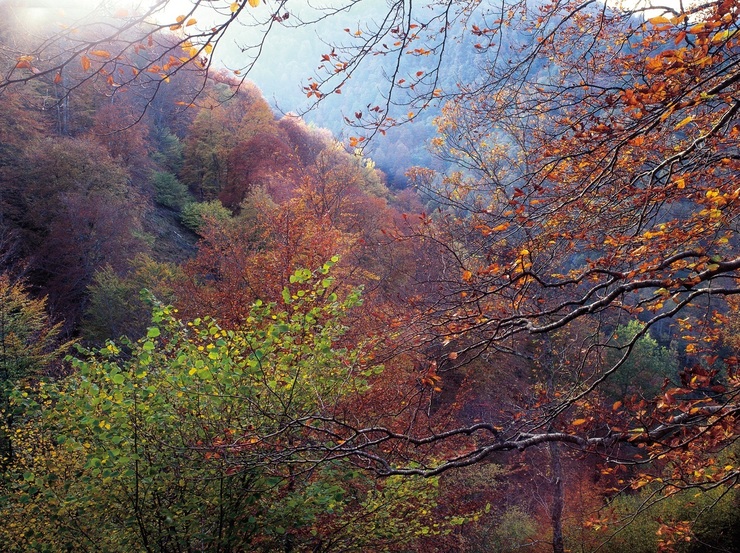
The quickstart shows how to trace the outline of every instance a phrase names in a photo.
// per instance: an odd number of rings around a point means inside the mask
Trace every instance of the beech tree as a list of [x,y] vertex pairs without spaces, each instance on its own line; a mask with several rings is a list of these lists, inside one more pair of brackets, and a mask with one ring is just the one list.
[[[554,351],[549,365],[564,375],[514,416],[508,424],[481,423],[455,430],[479,436],[464,453],[439,466],[405,471],[428,474],[481,459],[497,451],[557,442],[571,443],[604,457],[606,474],[624,465],[637,465],[633,489],[655,481],[666,495],[691,486],[703,489],[738,486],[738,472],[734,462],[717,467],[713,459],[736,440],[739,387],[736,350],[717,355],[722,330],[737,314],[724,300],[738,293],[737,220],[738,199],[737,156],[737,3],[713,2],[681,13],[666,10],[644,22],[629,14],[585,1],[548,4],[530,13],[514,5],[509,15],[533,36],[532,41],[503,54],[498,48],[509,28],[496,23],[472,29],[482,39],[476,48],[487,54],[479,79],[446,105],[436,145],[443,156],[459,163],[463,171],[443,176],[420,170],[415,173],[416,182],[437,202],[439,216],[429,217],[421,237],[445,246],[449,262],[458,268],[436,279],[444,291],[428,309],[434,311],[434,334],[427,339],[447,343],[437,373],[480,359],[487,363],[500,356],[531,356],[532,343],[552,344],[553,336],[570,336],[570,348]],[[659,394],[643,397],[635,393],[606,404],[603,394],[631,364],[644,339],[665,320],[675,325],[682,361],[681,371],[665,382]],[[612,356],[614,335],[618,326],[639,318],[644,325]],[[690,538],[688,526],[676,525],[677,536],[667,527],[662,534],[666,544]],[[592,329],[588,334],[575,330],[584,323]]]

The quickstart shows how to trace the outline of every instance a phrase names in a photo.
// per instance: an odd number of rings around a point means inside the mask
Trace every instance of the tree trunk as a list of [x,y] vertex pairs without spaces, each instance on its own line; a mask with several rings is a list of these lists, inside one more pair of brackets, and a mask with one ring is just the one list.
[[549,447],[551,462],[553,485],[553,496],[551,508],[551,517],[553,536],[553,553],[564,553],[564,544],[562,526],[562,517],[564,506],[563,474],[560,453],[558,444],[554,442],[550,442]]

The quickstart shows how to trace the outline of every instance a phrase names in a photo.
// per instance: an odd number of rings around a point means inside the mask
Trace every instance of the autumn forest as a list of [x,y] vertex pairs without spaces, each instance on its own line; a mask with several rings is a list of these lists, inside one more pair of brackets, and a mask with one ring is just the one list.
[[740,0],[709,0],[672,6],[595,0],[340,0],[172,0],[33,3],[0,0],[0,549],[4,552],[390,552],[736,552],[740,534],[740,132]]

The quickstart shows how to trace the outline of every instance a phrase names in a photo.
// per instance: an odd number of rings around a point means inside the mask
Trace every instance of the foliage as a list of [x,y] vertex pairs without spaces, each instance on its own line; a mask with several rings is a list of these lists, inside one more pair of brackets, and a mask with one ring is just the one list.
[[609,503],[602,522],[589,525],[594,543],[604,543],[602,550],[609,552],[633,551],[637,553],[648,553],[662,550],[684,552],[712,550],[729,551],[737,536],[738,513],[737,508],[740,500],[737,490],[721,487],[706,491],[684,491],[659,500],[655,489],[646,489],[635,495],[620,495]]
[[0,387],[4,387],[6,383],[29,377],[38,377],[44,374],[52,363],[60,358],[61,354],[69,345],[61,343],[59,337],[62,323],[52,324],[46,310],[46,299],[32,299],[22,282],[12,282],[9,275],[0,273]]
[[[652,336],[645,334],[633,343],[628,358],[617,373],[613,375],[609,386],[614,400],[622,398],[630,391],[639,393],[651,398],[657,393],[666,380],[673,381],[677,380],[678,367],[675,358],[667,348],[660,346]],[[614,332],[614,349],[607,350],[607,366],[613,366],[624,353],[627,346],[645,326],[638,321],[634,320],[625,325],[619,325]]]
[[509,507],[484,529],[480,529],[480,545],[471,547],[470,552],[503,553],[519,550],[535,542],[538,535],[538,528],[534,521],[520,507]]
[[88,343],[102,344],[107,340],[126,336],[135,339],[143,335],[150,320],[152,302],[169,303],[174,299],[172,288],[174,283],[179,277],[179,270],[171,264],[158,262],[146,255],[139,255],[132,260],[130,270],[122,276],[118,274],[109,265],[97,271],[89,288],[89,302],[81,326],[82,335]]
[[222,205],[218,199],[210,201],[202,202],[195,202],[185,205],[182,211],[181,220],[184,225],[196,232],[200,232],[209,221],[221,223],[231,220],[232,215],[230,211]]
[[178,180],[174,174],[166,171],[157,171],[151,174],[150,180],[154,188],[155,194],[155,201],[164,206],[179,211],[183,209],[188,204],[192,202],[192,198],[186,186]]
[[183,151],[184,147],[178,137],[167,128],[157,127],[154,131],[154,136],[157,146],[156,150],[152,155],[153,160],[168,171],[174,174],[178,173],[182,169],[183,159]]
[[329,263],[314,276],[308,271],[298,271],[293,280],[302,286],[291,296],[285,310],[258,301],[254,303],[244,327],[226,331],[211,319],[198,319],[183,325],[170,307],[157,309],[147,335],[136,343],[124,343],[128,354],[112,343],[97,351],[80,350],[81,356],[73,361],[78,373],[62,382],[18,390],[13,402],[21,416],[15,432],[17,455],[2,484],[2,540],[7,551],[52,550],[138,551],[143,550],[275,551],[289,546],[296,551],[323,550],[384,551],[419,536],[450,530],[448,523],[428,524],[435,499],[435,482],[398,479],[376,482],[343,462],[321,430],[321,418],[340,416],[344,399],[368,387],[361,344],[350,351],[333,347],[345,330],[340,319],[360,300],[357,291],[341,300],[327,290]]
[[[516,0],[499,5],[461,0],[415,3],[404,1],[384,5],[382,13],[346,30],[346,40],[322,54],[318,71],[303,89],[309,101],[351,96],[348,81],[363,60],[374,58],[390,69],[383,104],[364,103],[343,118],[363,135],[349,137],[350,147],[361,149],[375,133],[418,120],[434,101],[445,100],[433,146],[443,162],[457,164],[456,172],[412,171],[412,182],[431,200],[429,212],[397,217],[403,230],[382,229],[393,218],[380,175],[356,159],[328,148],[300,126],[277,122],[240,71],[220,72],[186,99],[169,96],[186,114],[185,123],[168,122],[183,137],[184,160],[178,175],[200,201],[222,201],[258,226],[240,230],[221,203],[194,205],[182,219],[204,237],[198,257],[185,269],[192,294],[182,294],[187,312],[218,313],[224,321],[214,334],[234,332],[268,315],[250,307],[259,295],[296,316],[335,304],[318,301],[305,312],[297,268],[338,252],[346,255],[340,279],[326,283],[323,300],[353,281],[377,282],[371,317],[357,316],[351,325],[358,338],[384,320],[382,336],[394,369],[364,395],[332,397],[333,416],[281,427],[278,406],[312,406],[316,390],[287,398],[281,380],[266,377],[239,396],[247,411],[268,402],[254,417],[280,430],[258,436],[258,442],[223,447],[217,424],[198,425],[187,418],[206,404],[223,410],[223,390],[178,403],[169,436],[181,428],[204,439],[203,445],[181,442],[174,452],[209,455],[261,484],[266,465],[254,467],[251,446],[277,467],[310,467],[309,472],[282,472],[274,488],[278,503],[344,458],[386,476],[429,476],[517,453],[535,460],[551,516],[553,550],[561,553],[568,459],[563,443],[579,451],[579,462],[601,479],[605,497],[624,487],[658,489],[667,502],[680,490],[737,487],[738,466],[712,462],[737,441],[740,388],[737,344],[729,332],[736,320],[740,259],[737,254],[740,49],[737,34],[740,6],[737,0],[715,0],[679,11],[663,7],[645,22],[642,13],[580,0],[538,3]],[[118,117],[93,91],[108,89],[115,107],[129,89],[142,94],[130,107],[171,114],[146,93],[173,94],[164,83],[194,76],[187,68],[207,69],[226,29],[245,21],[265,34],[369,5],[351,0],[317,10],[289,12],[255,0],[218,6],[200,0],[171,24],[169,38],[147,23],[171,2],[163,0],[144,13],[113,17],[121,24],[72,26],[39,43],[20,32],[12,37],[21,55],[3,60],[12,114],[2,120],[2,158],[15,161],[1,168],[3,215],[22,236],[35,283],[48,286],[50,302],[67,312],[83,309],[93,275],[107,263],[123,275],[122,250],[137,247],[130,238],[140,225],[141,200],[129,184],[146,164],[124,169],[122,160],[148,152],[146,132],[132,131],[121,141],[84,135],[90,128],[107,129]],[[37,106],[57,105],[44,113],[66,140],[41,141],[38,123],[22,125],[33,141],[14,140],[13,120],[21,102],[14,87],[31,82]],[[477,61],[464,58],[449,90],[440,89],[447,46],[459,28]],[[178,347],[185,338],[160,343],[155,336],[136,347],[126,370],[156,348]],[[671,547],[691,531],[684,519],[663,530],[657,547]],[[664,337],[679,345],[680,372],[651,338],[662,328]],[[204,360],[191,376],[210,393],[218,381]],[[252,202],[255,183],[267,191],[275,205],[260,214]],[[677,378],[633,387],[649,366]],[[285,550],[301,532],[275,521],[263,527],[283,530]],[[166,477],[161,449],[144,460]],[[380,247],[389,235],[402,244],[383,259]],[[107,376],[125,384],[139,373],[132,370]],[[120,282],[110,278],[110,294],[122,299]],[[261,53],[265,41],[257,39],[244,53]],[[215,471],[207,482],[224,481],[233,474]],[[330,350],[356,341],[345,333]],[[171,470],[190,470],[185,454]],[[204,9],[218,21],[199,24]],[[321,484],[342,480],[326,472]],[[617,330],[626,319],[644,322]]]

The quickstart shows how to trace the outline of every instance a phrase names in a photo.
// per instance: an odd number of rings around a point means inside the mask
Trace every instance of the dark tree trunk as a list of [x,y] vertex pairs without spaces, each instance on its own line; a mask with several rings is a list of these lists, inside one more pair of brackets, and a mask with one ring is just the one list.
[[549,449],[550,453],[553,483],[553,496],[551,510],[551,517],[553,536],[553,553],[564,553],[564,545],[562,523],[562,517],[564,506],[564,498],[563,473],[559,448],[558,444],[554,442],[550,442]]

